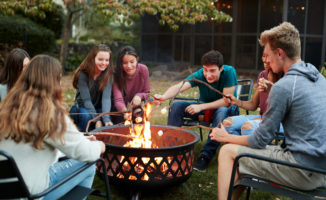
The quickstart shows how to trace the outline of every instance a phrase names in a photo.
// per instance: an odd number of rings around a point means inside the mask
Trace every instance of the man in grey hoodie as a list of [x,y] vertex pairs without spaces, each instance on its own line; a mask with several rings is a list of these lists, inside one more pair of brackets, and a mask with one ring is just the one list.
[[[278,26],[263,32],[260,38],[260,43],[264,48],[264,53],[267,57],[265,62],[271,67],[273,72],[276,73],[283,71],[285,76],[272,86],[268,100],[268,108],[266,112],[263,116],[262,121],[253,135],[245,136],[229,135],[223,127],[214,129],[210,136],[212,140],[226,143],[230,143],[223,146],[220,151],[218,161],[218,199],[223,200],[227,198],[228,191],[232,168],[235,158],[238,154],[247,152],[316,168],[326,169],[326,125],[325,121],[326,111],[326,80],[313,65],[303,62],[300,57],[301,51],[299,31],[291,23],[285,22]],[[313,189],[322,186],[326,184],[326,177],[319,174],[309,173],[305,171],[256,160],[256,159],[245,158],[240,160],[237,177],[243,174],[249,174],[260,177],[282,184],[292,187],[307,190]],[[286,143],[286,147],[274,146],[267,145],[275,138],[275,134],[281,122],[283,124]],[[239,190],[234,193],[235,200],[243,191]]]

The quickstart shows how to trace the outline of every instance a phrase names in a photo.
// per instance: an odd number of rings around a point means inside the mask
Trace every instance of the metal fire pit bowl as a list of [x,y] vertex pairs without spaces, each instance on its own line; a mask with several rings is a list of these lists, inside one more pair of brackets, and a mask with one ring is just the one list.
[[[188,130],[174,130],[178,127],[159,125],[151,125],[151,131],[152,143],[159,148],[142,148],[122,147],[129,139],[124,137],[110,136],[100,133],[95,135],[98,140],[101,140],[106,143],[106,150],[102,157],[102,158],[106,163],[107,169],[107,173],[112,184],[123,185],[130,188],[139,190],[144,189],[163,187],[181,183],[187,180],[191,175],[193,170],[192,166],[194,159],[194,146],[199,140],[199,136],[193,132]],[[109,132],[129,135],[129,126],[119,125],[104,127],[93,130],[93,132]],[[165,132],[161,137],[158,133],[159,129]],[[99,171],[99,173],[103,173],[103,171]]]

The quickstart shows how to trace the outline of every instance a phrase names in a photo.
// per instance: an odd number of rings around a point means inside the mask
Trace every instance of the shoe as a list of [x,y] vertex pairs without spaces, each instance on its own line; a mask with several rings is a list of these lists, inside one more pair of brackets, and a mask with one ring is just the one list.
[[193,165],[193,169],[198,171],[201,172],[205,172],[210,160],[206,155],[202,154],[200,154],[199,158],[197,160]]

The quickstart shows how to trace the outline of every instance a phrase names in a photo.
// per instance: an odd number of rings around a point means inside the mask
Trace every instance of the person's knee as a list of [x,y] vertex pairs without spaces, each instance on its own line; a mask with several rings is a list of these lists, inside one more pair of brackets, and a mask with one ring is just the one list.
[[223,162],[223,160],[227,159],[234,158],[236,157],[238,153],[238,149],[239,145],[233,144],[227,144],[223,145],[220,149],[218,158],[219,160],[219,162]]
[[252,124],[249,122],[244,122],[241,128],[241,130],[249,130],[254,128]]
[[234,123],[233,119],[231,117],[227,117],[229,118],[224,119],[222,124],[223,124],[224,127],[228,127],[233,125]]

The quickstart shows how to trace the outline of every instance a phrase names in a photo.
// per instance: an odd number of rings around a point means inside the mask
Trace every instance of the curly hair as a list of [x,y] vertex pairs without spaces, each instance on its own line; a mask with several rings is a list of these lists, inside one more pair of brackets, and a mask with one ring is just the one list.
[[217,65],[219,69],[224,64],[223,61],[223,56],[219,51],[215,50],[212,50],[208,52],[203,55],[201,59],[201,64],[204,65]]
[[61,65],[57,59],[46,55],[38,55],[31,60],[28,67],[24,70],[14,86],[2,103],[0,105],[0,140],[10,138],[18,143],[22,141],[27,142],[31,142],[36,149],[44,149],[44,138],[48,137],[54,140],[59,138],[63,143],[63,135],[66,129],[65,117],[66,112],[61,103],[61,88],[60,84],[61,74]]
[[282,49],[289,58],[292,59],[300,58],[301,51],[301,47],[300,36],[299,32],[295,27],[295,26],[288,22],[284,22],[279,25],[268,30],[266,30],[262,33],[261,34],[259,41],[262,47],[268,43],[270,44],[272,50],[276,50],[278,48]]

